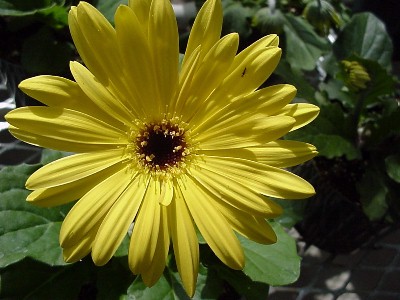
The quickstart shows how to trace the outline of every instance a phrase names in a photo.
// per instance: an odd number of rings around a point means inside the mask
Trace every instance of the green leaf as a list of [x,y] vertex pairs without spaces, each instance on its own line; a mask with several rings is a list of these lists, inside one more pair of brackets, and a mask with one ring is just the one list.
[[123,4],[126,5],[128,4],[128,0],[112,0],[114,1],[106,0],[96,0],[92,2],[94,3],[93,4],[113,25],[114,21],[114,16],[118,6]]
[[352,139],[355,140],[357,133],[355,127],[354,129],[349,118],[345,117],[344,113],[338,105],[332,104],[326,104],[320,106],[321,111],[319,116],[310,124],[300,130],[289,133],[284,137],[287,139],[291,139],[298,140],[310,143],[316,146],[319,152],[320,156],[324,156],[330,158],[346,156],[348,160],[359,158],[361,154]]
[[0,171],[0,247],[0,267],[4,267],[19,261],[27,257],[31,257],[47,264],[52,265],[65,265],[62,256],[62,251],[59,245],[58,238],[61,223],[70,206],[66,206],[50,209],[36,207],[26,202],[26,198],[29,193],[24,187],[26,179],[30,173],[37,169],[39,165],[31,166],[22,165],[17,167],[6,167]]
[[[39,299],[56,299],[60,300],[81,299],[79,296],[82,292],[82,286],[90,280],[90,273],[89,264],[82,263],[78,263],[62,267],[52,267],[26,258],[25,260],[1,270],[0,271],[0,280],[1,284],[0,299],[24,299],[28,300]],[[84,298],[88,300],[93,298]]]
[[61,6],[65,4],[65,0],[0,0],[0,15],[7,16],[21,16],[30,15],[34,14],[38,12],[44,11],[58,5]]
[[291,201],[280,199],[274,199],[274,203],[275,202],[280,205],[283,209],[283,214],[276,219],[279,223],[280,224],[286,228],[292,228],[292,227],[303,219],[304,210],[307,202],[307,200],[299,200]]
[[361,198],[364,213],[366,214],[371,221],[375,221],[381,219],[384,215],[388,209],[388,205],[386,199],[388,192],[388,188],[385,184],[384,180],[378,171],[373,168],[369,168],[366,172],[361,180],[357,185],[358,190]]
[[293,238],[289,236],[277,222],[271,222],[271,225],[277,235],[278,239],[277,243],[270,245],[262,245],[249,240],[243,237],[239,236],[241,242],[245,252],[246,263],[243,271],[251,280],[273,285],[284,285],[292,283],[298,279],[300,272],[300,258],[297,253],[296,243]]
[[361,13],[353,16],[349,23],[347,24],[339,34],[337,39],[333,45],[334,54],[341,60],[346,59],[353,55],[357,55],[363,58],[377,61],[386,69],[390,69],[393,49],[392,42],[385,28],[384,23],[371,13]]
[[237,293],[243,297],[241,298],[252,300],[262,300],[266,299],[269,291],[269,285],[264,283],[260,282],[253,281],[241,271],[232,269],[222,264],[212,265],[212,270],[215,270],[219,277],[225,280],[230,286],[234,288]]
[[399,183],[400,183],[400,156],[399,154],[395,154],[390,156],[385,159],[386,171],[390,178]]
[[317,60],[321,56],[323,52],[329,50],[329,45],[327,41],[316,34],[311,25],[309,24],[302,18],[288,14],[285,14],[286,20],[284,28],[285,35],[287,40],[285,44],[289,45],[284,49],[286,52],[286,59],[293,68],[297,68],[305,70],[311,70],[315,68]]
[[44,165],[54,161],[58,159],[62,158],[71,154],[72,153],[67,152],[54,150],[50,149],[43,149],[41,155],[41,160],[40,162]]
[[339,100],[343,105],[345,108],[350,109],[354,108],[356,101],[355,97],[352,97],[352,95],[345,91],[343,82],[340,81],[335,79],[332,79],[325,82],[320,83],[319,87],[321,91],[326,92],[330,100]]
[[237,32],[242,39],[245,39],[249,37],[251,33],[249,18],[252,16],[250,8],[245,7],[239,2],[235,2],[224,9],[224,13],[223,32],[226,33]]
[[[14,188],[23,188],[28,177],[35,171],[41,167],[41,164],[32,165],[23,164],[13,167],[6,167],[0,170],[0,193],[10,190]],[[0,197],[0,202],[2,199]]]
[[120,299],[121,296],[125,295],[127,290],[132,283],[136,277],[132,273],[129,268],[127,264],[127,258],[125,257],[118,259],[114,258],[105,265],[101,267],[97,267],[93,264],[92,260],[89,256],[86,261],[92,269],[92,274],[94,275],[93,282],[97,290],[96,299],[99,300]]
[[21,59],[22,64],[28,72],[39,74],[62,74],[67,72],[73,49],[72,44],[65,42],[61,42],[56,39],[53,32],[48,27],[43,27],[37,32],[25,40],[22,48]]
[[367,106],[371,104],[380,103],[382,96],[390,95],[395,93],[395,85],[394,78],[379,64],[375,61],[364,59],[359,59],[359,61],[367,70],[370,76],[371,80],[367,85],[367,89],[365,91],[365,105]]
[[297,90],[297,97],[304,99],[311,103],[315,103],[314,99],[315,95],[315,90],[313,86],[306,80],[303,72],[299,69],[297,69],[290,65],[286,59],[281,59],[279,63],[277,68],[275,69],[274,73],[282,77],[284,81],[295,86]]
[[126,300],[131,299],[162,300],[177,300],[175,299],[183,300],[187,299],[188,300],[193,299],[198,300],[217,299],[220,294],[222,289],[220,280],[213,278],[213,280],[209,280],[208,275],[208,269],[201,265],[200,265],[195,294],[194,294],[193,298],[189,298],[183,288],[178,272],[169,268],[166,269],[161,277],[154,286],[150,288],[146,287],[140,277],[137,278],[128,289]]

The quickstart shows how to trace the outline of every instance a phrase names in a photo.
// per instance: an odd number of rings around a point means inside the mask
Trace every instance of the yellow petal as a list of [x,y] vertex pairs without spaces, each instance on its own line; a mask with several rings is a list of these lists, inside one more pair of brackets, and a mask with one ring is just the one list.
[[294,104],[289,104],[287,105],[278,112],[277,115],[282,115],[289,116],[293,117],[296,121],[296,122],[291,131],[293,131],[297,129],[306,125],[311,122],[318,116],[320,109],[316,106],[311,104],[305,103],[298,103]]
[[88,146],[89,149],[97,148],[98,150],[105,149],[111,146],[115,147],[126,143],[126,133],[91,116],[75,111],[61,108],[41,107],[24,107],[13,110],[5,116],[7,121],[11,124],[10,132],[16,135],[26,142],[41,146],[46,146],[56,141],[60,141],[60,146],[54,148],[65,151],[70,151],[76,147],[85,149],[87,145],[93,145],[93,147]]
[[117,127],[121,126],[120,122],[110,117],[110,115],[99,109],[86,95],[82,90],[77,83],[61,77],[44,75],[26,79],[19,84],[19,88],[26,94],[48,106],[53,107],[58,107],[67,108],[85,113],[86,114],[93,115],[100,119]]
[[150,8],[152,1],[146,0],[129,0],[129,6],[135,14],[136,15],[138,20],[139,20],[140,27],[143,31],[144,32],[146,37],[148,37],[148,30],[149,14]]
[[155,83],[158,88],[158,97],[160,101],[157,104],[159,108],[164,109],[170,102],[176,91],[178,80],[179,54],[179,38],[176,17],[169,0],[153,0],[151,4],[150,11],[151,18],[149,24],[149,28],[148,37],[151,48],[152,58],[155,70]]
[[246,213],[228,205],[223,205],[219,202],[215,202],[216,205],[222,214],[223,214],[234,230],[238,232],[245,237],[258,243],[265,244],[271,244],[276,242],[277,238],[275,233],[273,229],[263,217],[256,216]]
[[239,159],[228,157],[214,157],[208,156],[205,161],[207,169],[219,174],[223,174],[227,177],[248,187],[253,190],[266,195],[278,198],[295,199],[300,199],[309,197],[315,194],[315,191],[311,184],[299,177],[287,171],[252,161],[243,159]]
[[[238,181],[232,179],[226,176],[224,172],[216,171],[210,171],[207,163],[199,164],[200,170],[192,170],[193,177],[196,178],[197,182],[205,188],[210,193],[214,195],[213,199],[217,202],[225,202],[239,210],[252,214],[272,218],[276,217],[282,213],[282,209],[280,206],[269,200],[264,196],[245,185],[243,181],[239,179]],[[205,158],[206,162],[209,158]]]
[[146,271],[146,270],[151,264],[156,250],[160,227],[160,207],[158,200],[158,194],[156,188],[156,182],[150,179],[143,202],[135,222],[131,238],[129,250],[129,267],[134,274],[140,274]]
[[193,296],[195,290],[199,265],[199,248],[198,241],[193,220],[185,203],[182,193],[178,187],[177,188],[174,198],[170,206],[168,206],[169,219],[174,252],[177,266],[185,290],[189,296]]
[[232,157],[255,161],[264,164],[276,167],[283,168],[294,166],[309,160],[316,156],[318,153],[313,145],[301,142],[284,140],[279,140],[275,141],[272,141],[260,147],[252,147],[240,149],[231,149],[215,150],[201,151],[202,154],[211,156]]
[[201,131],[205,128],[209,127],[232,118],[237,118],[237,114],[244,115],[248,114],[252,115],[256,112],[268,116],[272,115],[289,103],[294,97],[296,93],[296,90],[294,86],[285,84],[281,84],[261,89],[241,98],[237,99],[236,101],[227,103],[226,106],[221,107],[212,114],[211,113],[205,117],[203,114],[199,114],[193,118],[194,123],[197,120],[196,117],[203,117],[198,121],[199,123],[195,130]]
[[[196,139],[201,144],[201,150],[206,150],[227,149],[257,146],[261,143],[265,143],[281,137],[291,129],[295,121],[290,117],[275,116],[270,117],[255,115],[242,115],[238,114],[223,122],[221,122],[210,128],[203,128],[203,130]],[[194,133],[197,133],[197,128],[195,128]]]
[[217,0],[207,0],[204,4],[197,15],[190,33],[184,58],[183,65],[186,63],[186,60],[198,46],[201,46],[200,52],[200,62],[206,54],[219,39],[220,37],[222,26],[222,17],[223,17],[221,1]]
[[202,235],[212,250],[222,262],[231,268],[239,270],[244,267],[244,255],[240,243],[235,235],[226,219],[212,204],[211,199],[213,195],[206,193],[203,188],[196,183],[189,179],[181,186],[181,190],[185,199],[185,201],[194,220]]
[[95,238],[97,231],[98,228],[101,222],[100,220],[86,235],[75,244],[69,247],[67,247],[63,248],[63,257],[65,261],[69,263],[73,263],[78,261],[80,260],[90,253],[92,246],[92,244]]
[[132,175],[130,171],[125,168],[111,176],[93,188],[78,201],[68,213],[62,225],[60,233],[60,243],[63,248],[72,246],[84,237],[99,221],[103,219],[109,210],[126,188],[128,185]]
[[35,205],[43,207],[56,206],[60,205],[76,200],[80,198],[100,182],[102,181],[110,175],[125,167],[119,163],[86,177],[66,184],[49,188],[41,188],[34,191],[27,196],[27,201]]
[[159,184],[161,184],[160,188],[159,203],[165,206],[168,206],[171,202],[173,198],[174,194],[174,188],[171,182],[167,181],[164,181]]
[[146,286],[150,287],[154,285],[158,280],[161,276],[165,268],[170,242],[169,232],[168,227],[168,219],[166,209],[165,207],[161,207],[160,222],[160,231],[158,241],[157,239],[157,244],[153,259],[150,266],[141,274],[143,281]]
[[110,150],[79,154],[65,157],[50,163],[44,166],[32,174],[28,179],[25,186],[29,189],[34,189],[58,186],[70,183],[92,175],[105,169],[121,161],[124,153],[124,149],[114,149]]
[[142,181],[141,176],[137,176],[130,184],[127,188],[121,195],[109,211],[102,222],[95,239],[92,251],[92,257],[95,264],[100,266],[106,264],[111,258],[128,232],[128,228],[132,223],[142,202],[146,188],[146,186]]
[[[221,84],[210,97],[214,100],[215,104],[220,103],[224,105],[228,102],[227,101],[236,97],[243,97],[256,90],[272,73],[276,67],[280,59],[281,53],[281,49],[277,47],[270,47],[258,50],[245,57],[240,61],[237,62],[232,65],[228,75]],[[226,102],[220,100],[219,102],[215,99],[225,99]],[[219,107],[217,105],[214,109]]]
[[103,111],[107,113],[114,118],[123,122],[128,125],[134,118],[130,112],[129,114],[129,109],[122,104],[104,85],[100,83],[94,75],[87,69],[82,65],[77,62],[71,62],[70,65],[71,72],[79,86],[92,101]]
[[[221,82],[225,77],[232,63],[238,48],[239,39],[237,34],[233,33],[225,36],[218,41],[210,50],[207,54],[204,59],[199,65],[190,84],[184,86],[185,90],[181,90],[181,93],[178,102],[182,102],[181,106],[183,106],[182,113],[186,118],[190,118],[191,115],[195,114],[197,110],[204,108],[204,102],[210,94]],[[180,109],[176,112],[180,113]]]
[[157,113],[156,105],[157,101],[157,94],[155,89],[156,83],[156,70],[152,62],[151,49],[149,45],[148,40],[143,30],[139,20],[131,9],[125,6],[120,6],[117,10],[115,18],[118,48],[121,54],[125,67],[125,71],[126,80],[131,83],[129,87],[129,92],[131,95],[131,100],[133,108],[140,115],[147,115],[151,116],[152,113]]
[[121,68],[121,62],[116,54],[116,37],[115,30],[107,20],[98,10],[88,3],[81,1],[77,7],[71,7],[68,20],[71,33],[74,43],[79,53],[85,64],[98,79],[104,84],[108,84],[112,78],[118,78]]
[[271,34],[266,36],[265,36],[256,41],[243,50],[236,56],[234,64],[236,66],[238,66],[244,58],[250,55],[250,54],[266,48],[271,46],[276,47],[279,45],[279,37],[275,34]]

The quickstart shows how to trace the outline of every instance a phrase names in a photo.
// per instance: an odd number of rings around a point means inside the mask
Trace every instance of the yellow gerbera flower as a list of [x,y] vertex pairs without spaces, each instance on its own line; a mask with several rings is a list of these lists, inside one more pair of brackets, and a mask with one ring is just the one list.
[[198,229],[218,258],[232,269],[243,269],[244,254],[235,232],[260,243],[274,243],[277,238],[265,219],[278,216],[282,209],[266,196],[289,199],[310,197],[315,191],[308,182],[283,169],[311,159],[317,152],[312,145],[295,141],[277,140],[288,132],[303,126],[316,117],[319,108],[308,104],[289,104],[297,92],[293,86],[284,84],[258,89],[275,68],[280,58],[277,35],[262,38],[238,54],[238,35],[234,33],[220,38],[222,22],[222,8],[219,0],[208,0],[201,9],[193,26],[182,65],[179,70],[178,32],[175,15],[168,0],[136,0],[117,8],[114,29],[92,5],[82,2],[69,12],[69,23],[74,42],[86,66],[72,61],[70,67],[75,81],[53,76],[39,76],[23,81],[19,88],[47,106],[18,108],[8,114],[9,130],[15,137],[32,144],[54,149],[79,153],[58,160],[39,169],[28,180],[25,186],[32,191],[27,200],[40,206],[58,205],[79,199],[64,220],[60,234],[60,241],[66,261],[75,262],[90,253],[96,265],[103,265],[109,261],[132,225],[129,253],[129,264],[133,274],[141,274],[145,285],[152,286],[163,273],[171,239],[178,269],[187,293],[193,296],[199,265]]

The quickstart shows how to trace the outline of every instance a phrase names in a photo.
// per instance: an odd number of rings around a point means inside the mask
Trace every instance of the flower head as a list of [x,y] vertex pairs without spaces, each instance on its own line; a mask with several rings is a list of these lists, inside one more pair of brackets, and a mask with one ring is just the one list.
[[238,35],[234,33],[220,38],[222,22],[222,8],[219,0],[208,0],[201,9],[193,26],[182,65],[179,70],[178,32],[175,16],[168,0],[135,0],[118,8],[115,17],[115,28],[90,4],[82,2],[68,13],[72,38],[85,65],[72,61],[70,67],[75,81],[53,76],[39,76],[22,81],[19,88],[47,106],[18,108],[7,115],[11,133],[16,137],[34,145],[77,153],[44,166],[33,174],[25,185],[32,191],[27,200],[40,206],[58,205],[79,199],[65,218],[60,233],[60,241],[66,261],[75,262],[90,253],[96,265],[103,265],[109,261],[130,229],[129,265],[133,273],[140,274],[147,285],[152,286],[163,273],[171,240],[178,269],[187,293],[193,296],[199,264],[198,230],[220,260],[233,269],[244,268],[244,254],[235,232],[259,243],[274,243],[277,237],[265,219],[277,217],[282,209],[267,196],[290,199],[303,198],[314,195],[314,189],[309,183],[284,169],[310,159],[318,153],[311,144],[279,139],[288,132],[303,126],[316,117],[319,109],[309,104],[289,104],[296,94],[295,87],[284,84],[258,89],[276,67],[281,53],[276,35],[265,36],[238,54]]

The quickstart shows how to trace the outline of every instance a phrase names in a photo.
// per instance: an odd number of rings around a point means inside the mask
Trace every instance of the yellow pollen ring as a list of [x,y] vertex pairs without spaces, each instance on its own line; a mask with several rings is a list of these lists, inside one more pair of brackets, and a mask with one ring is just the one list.
[[135,121],[136,127],[131,129],[128,135],[129,143],[126,148],[131,165],[132,170],[138,171],[155,178],[156,180],[164,182],[179,177],[183,174],[186,174],[188,168],[192,163],[196,156],[196,150],[194,146],[196,144],[191,137],[187,124],[177,117],[169,118],[165,117],[158,121],[145,122]]

